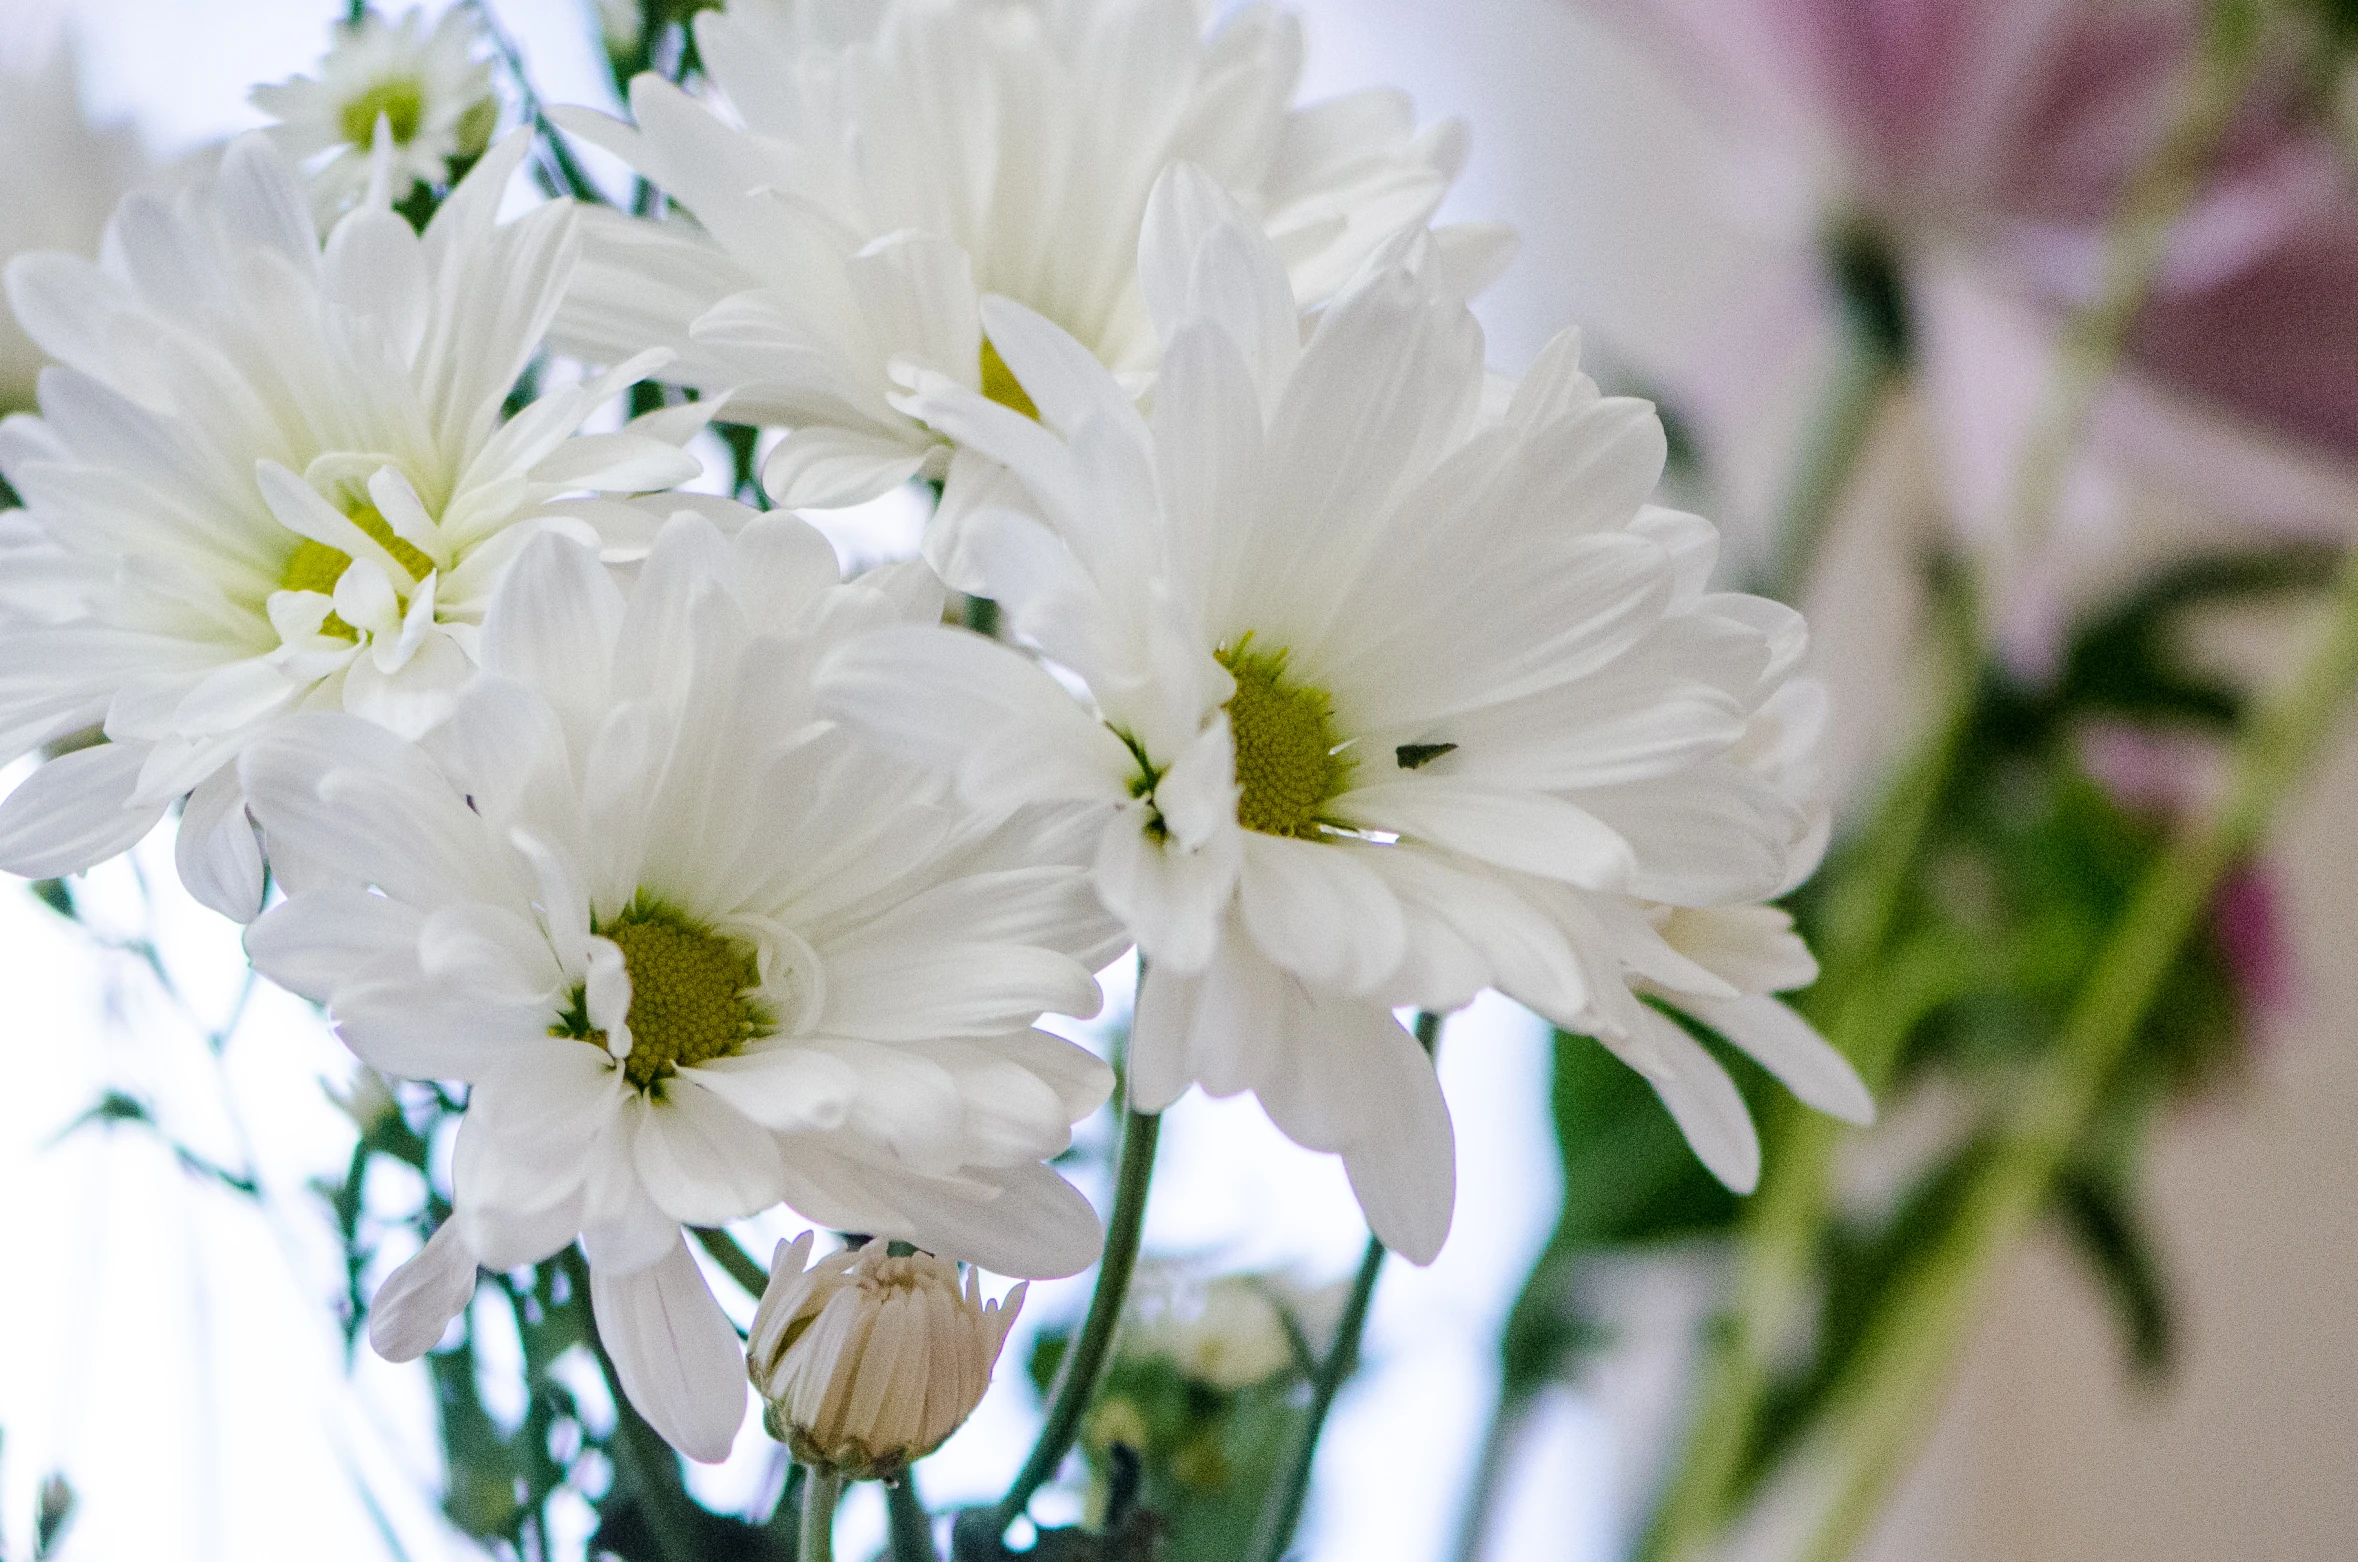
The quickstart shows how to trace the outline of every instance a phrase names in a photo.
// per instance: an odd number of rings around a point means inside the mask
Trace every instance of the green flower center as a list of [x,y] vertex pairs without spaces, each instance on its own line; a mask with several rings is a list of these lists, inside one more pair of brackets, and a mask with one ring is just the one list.
[[[633,993],[626,1017],[633,1048],[622,1066],[631,1084],[646,1092],[675,1071],[726,1056],[775,1028],[774,1016],[755,993],[760,978],[754,950],[743,941],[719,933],[642,892],[616,918],[596,930],[620,948]],[[589,1025],[586,995],[577,988],[570,1008],[551,1032],[606,1047],[606,1033]]]
[[1335,731],[1331,698],[1323,689],[1290,681],[1285,675],[1287,652],[1255,653],[1250,632],[1241,641],[1214,654],[1235,680],[1236,691],[1226,706],[1235,746],[1235,777],[1240,790],[1238,817],[1243,827],[1268,834],[1313,839],[1319,835],[1322,809],[1347,788],[1353,767]]
[[[288,559],[281,576],[281,590],[314,592],[331,596],[352,560],[349,555],[327,544],[306,538]],[[422,580],[436,569],[433,559],[397,535],[376,508],[363,504],[348,517],[391,555],[414,580]],[[321,626],[321,634],[357,641],[358,632],[331,612]]]
[[1007,365],[993,343],[985,336],[980,347],[980,374],[982,395],[1035,421],[1040,417],[1036,405]]
[[373,144],[375,126],[381,114],[388,122],[394,144],[407,145],[419,131],[424,116],[425,96],[422,83],[413,78],[398,78],[374,83],[361,95],[343,106],[340,126],[345,141],[366,149]]

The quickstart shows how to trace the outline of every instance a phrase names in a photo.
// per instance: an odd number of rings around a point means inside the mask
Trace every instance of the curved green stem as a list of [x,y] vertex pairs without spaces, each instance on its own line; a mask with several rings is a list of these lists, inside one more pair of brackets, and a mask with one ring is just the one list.
[[833,1533],[835,1517],[843,1486],[842,1476],[830,1468],[806,1467],[798,1548],[799,1562],[833,1562]]
[[2104,1105],[2105,1088],[2225,874],[2257,845],[2280,804],[2312,761],[2358,686],[2358,549],[2342,566],[2331,624],[2292,684],[2257,713],[2235,753],[2228,790],[2218,812],[2178,840],[2144,878],[2074,1002],[2058,1043],[2036,1072],[1954,1222],[1879,1310],[1830,1411],[1829,1430],[1812,1451],[1832,1476],[1823,1516],[1804,1558],[1809,1562],[1839,1562],[1860,1542],[1928,1431],[1997,1265],[2037,1220],[2061,1166]]
[[1111,1351],[1138,1254],[1159,1128],[1159,1115],[1125,1111],[1121,1157],[1104,1250],[1088,1311],[1060,1369],[1045,1422],[1032,1451],[1004,1497],[991,1512],[993,1538],[1000,1536],[1025,1510],[1033,1494],[1054,1475],[1077,1438],[1082,1420]]
[[[1375,1287],[1387,1254],[1383,1242],[1371,1236],[1329,1350],[1311,1380],[1311,1401],[1265,1501],[1248,1556],[1254,1562],[1280,1562],[1290,1544],[1307,1497],[1317,1447],[1336,1393],[1358,1364],[1360,1345]],[[1414,1035],[1429,1055],[1435,1050],[1443,1017],[1427,1010],[1417,1016]]]
[[1834,520],[1852,486],[1882,410],[1906,366],[1902,353],[1852,309],[1845,309],[1836,359],[1778,508],[1773,536],[1776,552],[1765,583],[1767,593],[1789,603],[1800,602]]
[[[1684,1562],[1709,1550],[1733,1502],[1777,1343],[1786,1338],[1810,1295],[1811,1268],[1828,1209],[1833,1152],[1845,1125],[1823,1115],[1780,1102],[1771,1160],[1742,1226],[1733,1296],[1703,1359],[1700,1400],[1683,1455],[1638,1551],[1649,1562]],[[1977,606],[1966,578],[1950,573],[1935,598],[1935,620],[1944,651],[1931,728],[1839,868],[1843,878],[1827,910],[1820,981],[1803,996],[1805,1006],[1873,1092],[1886,1084],[1904,1029],[1891,1022],[1893,987],[1880,968],[1909,885],[1960,759],[1974,710],[1981,654]]]
[[1383,1243],[1371,1237],[1331,1347],[1312,1381],[1312,1396],[1305,1418],[1289,1448],[1262,1513],[1248,1557],[1255,1562],[1280,1562],[1291,1542],[1306,1500],[1318,1441],[1336,1393],[1356,1365],[1367,1314],[1386,1253]]

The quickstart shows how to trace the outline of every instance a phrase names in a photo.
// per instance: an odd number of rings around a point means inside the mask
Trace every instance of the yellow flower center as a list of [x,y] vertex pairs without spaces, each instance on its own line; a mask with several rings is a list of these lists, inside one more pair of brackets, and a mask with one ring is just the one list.
[[[304,539],[287,561],[281,576],[281,590],[314,592],[331,596],[352,560],[349,555],[327,544],[311,539]],[[348,517],[389,553],[416,582],[434,571],[436,566],[428,555],[398,536],[376,508],[363,504]],[[357,631],[331,612],[321,626],[321,633],[349,640],[357,640]]]
[[387,120],[394,144],[405,145],[414,138],[421,126],[425,107],[425,94],[422,83],[413,78],[397,78],[374,83],[363,93],[343,106],[340,124],[344,140],[365,149],[373,144],[376,123],[381,115]]
[[980,349],[980,373],[982,394],[987,398],[1036,421],[1039,415],[1036,405],[1007,365],[993,343],[985,336]]
[[[644,1092],[675,1071],[726,1056],[775,1028],[774,1018],[755,992],[760,980],[754,951],[741,940],[720,934],[641,892],[614,920],[596,930],[620,948],[633,991],[626,1018],[633,1047],[623,1066],[629,1082]],[[577,990],[572,1008],[551,1032],[606,1046],[606,1032],[589,1026],[585,996]]]
[[1226,706],[1235,746],[1235,777],[1240,790],[1237,818],[1244,827],[1267,834],[1317,839],[1323,808],[1347,788],[1353,765],[1335,733],[1331,697],[1322,689],[1291,681],[1285,676],[1286,650],[1265,654],[1252,651],[1252,634],[1214,654],[1235,680],[1236,691]]

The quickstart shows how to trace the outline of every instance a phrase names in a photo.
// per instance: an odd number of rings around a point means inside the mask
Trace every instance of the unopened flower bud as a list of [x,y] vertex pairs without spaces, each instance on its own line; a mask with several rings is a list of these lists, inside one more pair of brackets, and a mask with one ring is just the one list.
[[801,1462],[855,1479],[892,1479],[943,1443],[978,1405],[1027,1288],[1019,1282],[1001,1302],[985,1303],[973,1271],[961,1283],[957,1263],[925,1254],[895,1257],[881,1240],[807,1263],[812,1237],[807,1232],[790,1245],[780,1244],[748,1341],[748,1375],[765,1402],[764,1427]]

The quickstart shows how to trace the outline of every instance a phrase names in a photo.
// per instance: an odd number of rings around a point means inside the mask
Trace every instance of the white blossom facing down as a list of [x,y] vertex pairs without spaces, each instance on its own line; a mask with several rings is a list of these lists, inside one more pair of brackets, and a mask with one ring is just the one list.
[[259,731],[300,708],[340,708],[409,734],[433,725],[474,666],[482,616],[503,569],[531,536],[553,529],[624,552],[645,547],[655,515],[590,493],[666,489],[701,470],[678,446],[703,425],[708,409],[660,411],[618,432],[577,436],[586,418],[661,359],[649,355],[596,379],[556,388],[509,419],[503,405],[535,353],[579,252],[573,208],[557,201],[500,225],[496,205],[526,143],[510,137],[453,193],[421,237],[376,196],[318,237],[296,171],[257,134],[232,146],[216,178],[172,201],[136,194],[115,215],[102,264],[59,253],[18,257],[7,269],[8,296],[30,336],[58,362],[41,376],[41,414],[0,423],[0,470],[28,506],[0,539],[0,758],[103,724],[107,742],[45,763],[0,805],[0,868],[37,877],[79,871],[134,842],[184,795],[179,864],[191,892],[225,914],[249,918],[260,904],[263,866],[239,801],[233,758]]
[[1028,1288],[1020,1281],[1001,1301],[983,1302],[977,1273],[926,1253],[893,1256],[881,1240],[811,1260],[812,1235],[807,1232],[791,1244],[779,1243],[747,1344],[749,1376],[764,1402],[765,1427],[803,1463],[854,1479],[899,1479],[911,1463],[937,1449],[971,1414],[990,1384],[990,1376]]
[[921,564],[894,565],[839,585],[832,549],[803,522],[779,514],[750,521],[732,541],[704,517],[682,513],[660,532],[627,596],[589,548],[562,536],[539,539],[508,572],[482,633],[484,671],[421,744],[339,712],[286,722],[244,752],[244,783],[291,893],[250,928],[248,952],[264,975],[326,1004],[345,1042],[383,1073],[470,1084],[453,1164],[455,1236],[388,1281],[371,1337],[422,1350],[465,1299],[473,1271],[542,1261],[580,1238],[600,1329],[634,1404],[678,1447],[701,1460],[725,1456],[744,1409],[743,1357],[681,1236],[786,1203],[815,1223],[901,1239],[1012,1275],[1069,1275],[1094,1260],[1100,1230],[1090,1204],[1044,1164],[1111,1091],[1111,1071],[1082,1048],[1030,1028],[1044,1011],[1086,1015],[1100,1002],[1092,972],[1117,951],[1070,826],[1029,813],[994,825],[947,800],[939,781],[851,736],[815,708],[811,667],[834,644],[879,625],[938,621],[943,591]]
[[446,184],[452,161],[481,155],[489,145],[499,115],[488,61],[478,58],[482,28],[471,6],[452,5],[428,28],[423,11],[412,9],[395,24],[371,8],[352,26],[337,24],[318,74],[253,88],[253,106],[280,121],[267,132],[284,153],[307,168],[316,205],[328,219],[361,197],[372,177],[372,153],[381,119],[386,129],[391,187],[397,197],[417,183]]
[[[1377,1235],[1420,1263],[1439,1250],[1454,1201],[1452,1130],[1430,1062],[1393,1017],[1395,1005],[1447,1009],[1494,985],[1564,1026],[1598,1034],[1648,1074],[1715,1170],[1748,1188],[1758,1154],[1733,1088],[1699,1045],[1659,1037],[1640,991],[1754,995],[1673,946],[1654,909],[1739,907],[1779,894],[1815,865],[1824,829],[1777,752],[1776,700],[1804,643],[1799,616],[1766,600],[1706,592],[1717,537],[1707,522],[1651,504],[1665,445],[1649,404],[1601,396],[1561,337],[1502,405],[1487,397],[1481,335],[1428,238],[1398,242],[1325,310],[1305,343],[1282,256],[1260,225],[1199,170],[1180,166],[1160,183],[1144,224],[1138,268],[1164,357],[1150,415],[1082,343],[1011,299],[985,299],[981,320],[1040,416],[1029,418],[944,374],[915,375],[905,410],[1005,465],[1038,509],[976,508],[935,541],[944,574],[998,599],[1014,632],[1088,687],[1093,713],[1019,651],[950,629],[893,628],[844,649],[823,677],[832,710],[956,777],[962,796],[987,809],[1060,801],[1099,821],[1094,882],[1149,959],[1131,1048],[1131,1104],[1158,1112],[1195,1083],[1221,1096],[1248,1089],[1297,1143],[1340,1153]],[[1848,1076],[1848,1065],[1797,1022],[1761,1060],[1789,1077]]]
[[[948,480],[954,509],[990,470],[952,461],[951,435],[895,401],[897,366],[912,365],[1021,407],[1029,403],[984,331],[977,298],[1000,293],[1059,323],[1133,392],[1149,384],[1161,352],[1135,268],[1138,229],[1155,179],[1175,158],[1206,165],[1245,201],[1284,257],[1289,288],[1303,305],[1320,304],[1382,241],[1427,222],[1464,158],[1464,127],[1452,121],[1418,133],[1404,95],[1376,90],[1293,110],[1302,50],[1297,20],[1268,6],[1245,6],[1207,30],[1195,0],[891,0],[851,7],[798,0],[743,0],[695,20],[700,57],[725,101],[700,102],[653,74],[633,83],[634,128],[585,110],[559,111],[564,126],[622,156],[694,217],[658,224],[606,214],[591,224],[591,251],[560,324],[560,341],[590,361],[612,361],[651,344],[673,348],[683,381],[732,394],[734,418],[793,429],[763,471],[769,493],[790,507],[834,507],[871,499],[916,476]],[[1504,230],[1467,228],[1444,238],[1464,287],[1478,287],[1506,258]]]

